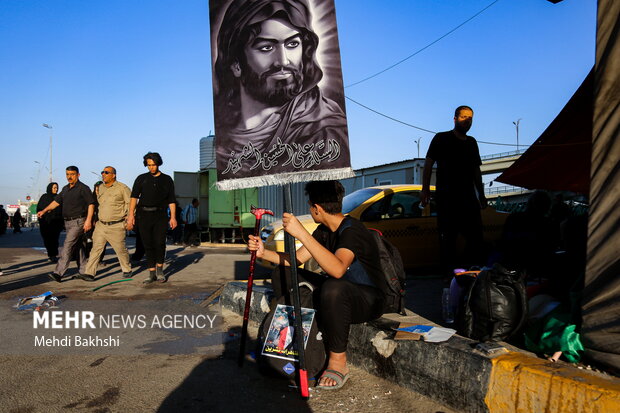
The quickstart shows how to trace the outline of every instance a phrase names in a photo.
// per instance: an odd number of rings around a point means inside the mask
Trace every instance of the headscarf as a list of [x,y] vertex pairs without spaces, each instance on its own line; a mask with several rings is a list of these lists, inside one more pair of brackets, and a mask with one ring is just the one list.
[[56,194],[53,193],[53,186],[56,185],[59,189],[58,184],[59,183],[54,182],[50,182],[47,187],[46,189],[46,193],[55,197]]
[[[41,211],[47,207],[55,198],[57,194],[54,194],[52,191],[53,185],[59,185],[55,182],[50,182],[46,189],[46,193],[41,196],[37,204],[37,212]],[[61,218],[61,209],[62,208],[58,207],[46,214],[43,218],[48,221],[53,220],[51,219]],[[58,186],[59,192],[60,190],[60,186]]]

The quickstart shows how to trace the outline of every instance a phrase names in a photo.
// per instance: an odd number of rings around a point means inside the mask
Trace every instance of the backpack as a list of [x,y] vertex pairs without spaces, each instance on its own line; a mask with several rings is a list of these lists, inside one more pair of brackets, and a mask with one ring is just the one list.
[[[273,372],[290,379],[295,379],[299,363],[296,354],[296,345],[294,326],[294,319],[290,316],[293,312],[291,299],[287,296],[281,296],[265,318],[259,329],[257,356],[259,369],[263,372]],[[305,346],[305,361],[308,378],[314,377],[325,368],[327,358],[324,341],[318,327],[317,313],[313,309],[313,291],[310,284],[302,282],[299,288],[302,311],[302,318],[305,331],[309,323],[309,331]],[[285,324],[278,321],[286,319]],[[311,311],[314,316],[307,316]]]
[[[383,235],[379,230],[372,228],[367,228],[373,239],[378,252],[380,262],[379,264],[383,277],[378,280],[373,280],[378,288],[383,292],[386,301],[384,311],[384,313],[399,313],[405,316],[405,287],[406,277],[402,260],[399,252]],[[339,234],[349,226],[339,228]]]
[[457,281],[462,290],[456,318],[457,334],[480,341],[504,341],[516,335],[522,328],[527,318],[528,309],[524,278],[523,274],[516,271],[510,271],[495,263],[493,268],[483,270],[476,277],[469,274],[464,274],[457,277]]
[[384,276],[379,286],[383,292],[386,300],[385,313],[399,313],[405,316],[405,288],[406,278],[403,263],[399,252],[396,247],[383,237],[380,231],[371,228],[370,231],[378,249],[380,261],[380,267]]

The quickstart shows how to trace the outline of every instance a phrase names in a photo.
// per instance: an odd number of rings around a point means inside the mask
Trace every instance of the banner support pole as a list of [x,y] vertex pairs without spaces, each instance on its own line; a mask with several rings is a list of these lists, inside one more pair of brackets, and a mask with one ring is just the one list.
[[[298,350],[299,366],[298,370],[299,374],[299,384],[302,398],[309,398],[308,380],[305,359],[304,337],[299,288],[295,242],[295,238],[285,232],[285,251],[289,254],[290,260],[291,286],[289,286],[289,291],[292,295],[295,317],[295,338]],[[292,213],[292,205],[291,184],[289,183],[283,186],[284,212]]]

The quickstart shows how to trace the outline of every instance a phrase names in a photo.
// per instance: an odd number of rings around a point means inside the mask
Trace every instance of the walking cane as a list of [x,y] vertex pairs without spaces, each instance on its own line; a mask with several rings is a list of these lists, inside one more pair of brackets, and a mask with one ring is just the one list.
[[[296,256],[295,239],[285,231],[285,249],[289,256],[291,277],[292,285],[289,289],[292,293],[294,313],[295,340],[297,344],[299,363],[299,383],[301,395],[304,399],[309,397],[308,380],[305,359],[304,335],[301,308]],[[292,212],[292,204],[291,185],[287,184],[283,187],[284,197],[284,212]]]
[[[247,289],[244,312],[240,348],[238,359],[238,365],[242,367],[245,356],[245,347],[247,339],[247,335],[249,315],[252,293],[254,271],[255,269],[256,251],[252,251],[251,255],[248,280],[247,285]],[[254,235],[259,237],[260,226],[260,222],[263,215],[274,215],[272,211],[266,209],[254,207],[252,204],[250,212],[254,215],[256,219]]]

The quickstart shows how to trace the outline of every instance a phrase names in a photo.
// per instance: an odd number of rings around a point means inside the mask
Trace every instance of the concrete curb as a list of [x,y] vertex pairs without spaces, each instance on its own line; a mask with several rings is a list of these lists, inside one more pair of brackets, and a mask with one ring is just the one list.
[[[508,345],[509,353],[496,356],[489,356],[473,349],[474,341],[457,335],[442,343],[428,343],[420,341],[393,341],[390,328],[400,322],[431,323],[416,314],[407,317],[388,315],[372,323],[352,325],[349,338],[348,358],[351,363],[375,375],[390,380],[462,411],[502,413],[519,412],[620,412],[620,379],[576,369],[563,363],[552,363]],[[242,282],[230,282],[224,289],[220,302],[222,307],[243,315],[247,284]],[[258,286],[253,289],[250,316],[251,321],[260,323],[269,310],[269,301],[272,295],[271,288]]]

